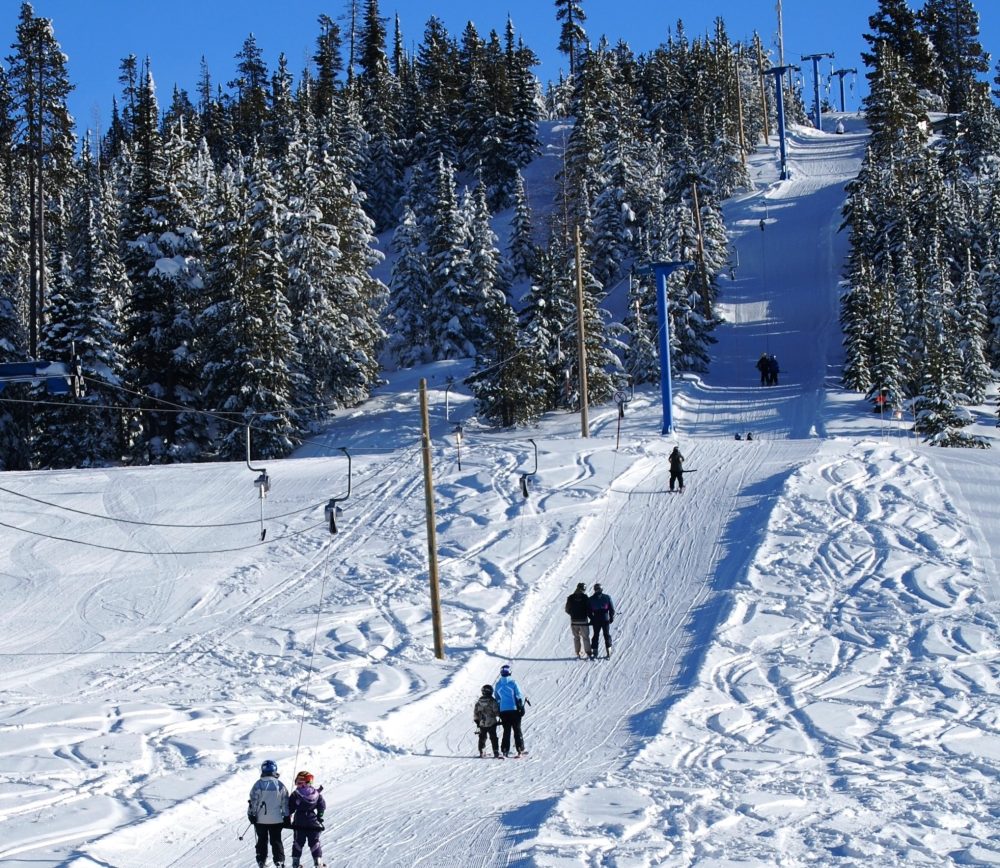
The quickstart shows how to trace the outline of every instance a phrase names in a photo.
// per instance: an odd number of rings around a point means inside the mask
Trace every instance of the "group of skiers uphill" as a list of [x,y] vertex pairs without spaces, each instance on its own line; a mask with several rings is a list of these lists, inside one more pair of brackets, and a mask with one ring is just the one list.
[[[480,696],[473,707],[473,718],[478,731],[478,748],[480,757],[486,757],[485,749],[488,738],[495,759],[509,758],[512,738],[517,758],[527,753],[524,742],[521,726],[526,707],[531,704],[514,678],[510,664],[504,664],[500,670],[500,675],[494,685],[482,685]],[[606,656],[610,658],[612,645],[609,626],[614,621],[615,611],[613,602],[599,584],[595,584],[593,595],[587,596],[585,583],[578,583],[575,592],[566,599],[565,611],[570,615],[576,657],[593,659],[597,654],[602,633],[604,638]],[[502,727],[502,737],[498,738],[498,727]],[[592,627],[593,638],[589,635]]]
[[769,385],[778,385],[779,366],[776,357],[771,353],[766,352],[761,355],[756,364],[756,367],[760,373],[760,381],[762,386]]
[[[586,585],[579,582],[574,593],[568,596],[565,605],[565,612],[570,616],[575,652],[578,658],[595,658],[599,649],[601,634],[604,638],[606,657],[611,658],[612,643],[610,633],[610,624],[614,621],[615,611],[613,601],[603,590],[601,584],[595,584],[592,595],[586,595]],[[589,635],[592,627],[594,636]]]
[[285,858],[282,832],[285,827],[293,829],[292,868],[300,868],[303,849],[308,846],[315,866],[323,866],[320,834],[324,827],[323,818],[326,806],[321,787],[313,788],[314,775],[307,771],[300,771],[295,778],[295,788],[291,795],[280,780],[277,765],[273,760],[265,760],[261,766],[261,775],[250,791],[247,816],[256,833],[256,858],[258,867],[266,864],[269,844],[275,868],[284,868]]

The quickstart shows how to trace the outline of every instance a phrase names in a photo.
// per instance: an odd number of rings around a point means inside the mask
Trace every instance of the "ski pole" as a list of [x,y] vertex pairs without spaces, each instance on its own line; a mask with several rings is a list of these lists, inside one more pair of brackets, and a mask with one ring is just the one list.
[[243,840],[247,832],[253,824],[249,823],[247,827],[243,831],[242,833],[238,834],[238,840],[241,841]]

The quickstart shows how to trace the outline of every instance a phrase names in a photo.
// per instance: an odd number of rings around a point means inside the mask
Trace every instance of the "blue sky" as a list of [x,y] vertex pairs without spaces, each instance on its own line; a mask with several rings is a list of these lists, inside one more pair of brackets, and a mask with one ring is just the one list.
[[[106,127],[112,96],[120,91],[117,79],[119,60],[130,53],[150,57],[162,103],[168,101],[174,83],[193,94],[203,54],[215,82],[227,83],[234,75],[235,57],[248,33],[253,32],[271,69],[283,50],[296,77],[313,51],[319,13],[336,18],[344,14],[349,0],[172,0],[162,3],[143,0],[35,0],[35,13],[53,19],[56,35],[69,59],[70,76],[77,87],[69,105],[80,127]],[[776,46],[777,23],[774,0],[714,0],[686,3],[669,0],[582,0],[588,19],[584,26],[593,41],[605,33],[613,43],[622,37],[636,52],[647,51],[663,41],[680,17],[690,35],[709,32],[717,15],[725,19],[731,38],[742,39],[759,30],[766,44]],[[542,79],[557,78],[567,61],[556,49],[558,29],[552,0],[511,0],[482,8],[461,0],[382,0],[380,7],[384,15],[399,13],[408,48],[420,43],[427,18],[436,14],[456,36],[471,17],[483,36],[493,29],[502,32],[509,11],[519,33],[543,60],[536,71]],[[869,16],[877,6],[876,0],[783,0],[785,61],[794,62],[803,54],[834,52],[836,68],[858,67],[859,73],[854,93],[847,91],[847,109],[856,109],[864,83],[859,57]],[[994,0],[978,0],[984,46],[995,58],[1000,52],[1000,5]],[[15,0],[0,3],[0,36],[5,54],[14,37],[19,5]],[[822,71],[829,72],[830,61],[823,61]]]

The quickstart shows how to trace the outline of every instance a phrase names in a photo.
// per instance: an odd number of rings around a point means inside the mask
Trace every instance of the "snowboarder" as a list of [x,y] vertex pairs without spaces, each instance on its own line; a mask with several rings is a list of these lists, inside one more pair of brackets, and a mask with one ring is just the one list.
[[747,441],[751,441],[754,439],[753,436],[752,432],[747,432],[746,439]]
[[575,592],[567,597],[564,611],[571,617],[571,628],[573,636],[575,653],[578,658],[591,657],[591,649],[589,632],[589,600],[585,591],[586,585],[578,582]]
[[315,865],[319,868],[323,865],[320,835],[324,827],[323,818],[326,806],[321,787],[316,790],[312,785],[314,777],[309,771],[300,771],[295,778],[295,789],[289,798],[288,806],[292,816],[291,825],[293,832],[292,859],[292,868],[299,868],[302,851],[307,843]]
[[601,633],[603,632],[607,659],[611,657],[612,643],[610,635],[610,624],[614,621],[615,611],[613,602],[609,595],[604,593],[600,583],[594,585],[593,593],[589,599],[589,610],[590,622],[593,627],[593,636],[591,642],[591,658],[596,657],[599,647]]
[[264,866],[267,860],[268,845],[270,845],[275,868],[283,868],[285,855],[281,836],[285,821],[289,814],[289,795],[287,789],[279,779],[278,767],[274,761],[269,759],[262,763],[260,771],[261,777],[253,786],[249,794],[247,817],[254,827],[256,838],[256,860],[258,866]]
[[473,712],[475,723],[478,729],[478,739],[479,757],[484,758],[486,740],[488,735],[493,751],[494,758],[501,758],[497,732],[497,728],[500,723],[500,710],[499,705],[493,694],[493,686],[486,684],[481,689],[481,695],[476,701]]
[[684,490],[683,470],[684,456],[680,452],[678,446],[675,446],[669,456],[670,477],[669,478],[669,490],[674,492],[675,482],[679,487],[680,492]]
[[517,757],[526,753],[521,728],[521,722],[527,701],[518,683],[512,678],[510,665],[504,664],[501,668],[499,677],[493,687],[493,692],[499,707],[499,714],[503,729],[501,744],[501,751],[504,757],[509,756],[512,732]]

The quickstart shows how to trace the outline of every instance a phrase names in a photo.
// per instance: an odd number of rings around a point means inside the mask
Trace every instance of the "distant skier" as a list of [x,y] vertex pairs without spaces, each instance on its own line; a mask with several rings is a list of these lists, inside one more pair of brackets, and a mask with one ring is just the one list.
[[322,848],[319,837],[324,827],[323,818],[326,808],[325,800],[322,794],[322,787],[316,790],[312,785],[314,777],[309,771],[300,771],[295,778],[296,787],[289,799],[288,805],[292,816],[291,825],[293,832],[292,859],[292,868],[300,868],[302,851],[307,843],[316,866],[322,866]]
[[599,647],[601,633],[603,633],[607,658],[611,658],[612,643],[610,635],[610,624],[614,622],[615,612],[613,602],[609,595],[604,593],[600,583],[594,585],[593,593],[589,599],[590,622],[593,627],[593,636],[591,642],[591,658],[596,657]]
[[478,743],[479,755],[482,759],[485,755],[485,746],[488,735],[493,751],[494,758],[501,758],[498,739],[497,728],[500,723],[500,710],[499,705],[493,694],[493,686],[486,684],[481,689],[481,696],[477,699],[473,711],[474,721],[478,729]]
[[767,352],[762,353],[756,364],[756,367],[760,374],[760,385],[764,386],[768,384],[769,374],[768,376],[769,364],[769,360]]
[[767,384],[774,386],[778,385],[778,375],[780,371],[777,359],[773,354],[768,354],[767,361]]
[[684,490],[683,470],[684,456],[679,452],[679,447],[675,446],[669,456],[669,466],[670,470],[669,485],[669,490],[674,492],[675,482],[679,487],[680,492]]
[[247,818],[254,826],[256,838],[256,858],[258,866],[264,866],[267,860],[268,844],[270,844],[275,868],[283,868],[285,855],[281,836],[285,820],[289,815],[289,795],[287,789],[279,779],[277,764],[272,760],[267,760],[262,763],[260,771],[261,776],[251,789],[248,804]]
[[492,688],[500,710],[499,714],[503,728],[502,738],[500,748],[504,757],[509,756],[512,733],[517,756],[526,753],[521,728],[521,721],[527,701],[518,683],[512,678],[510,665],[504,664],[501,668],[499,677]]
[[575,592],[567,597],[564,611],[571,617],[571,626],[576,656],[579,658],[591,656],[591,649],[589,631],[589,599],[585,591],[586,585],[578,582]]

